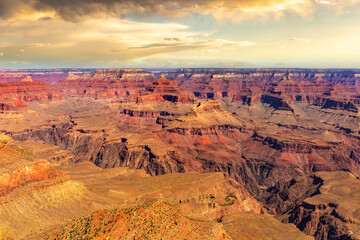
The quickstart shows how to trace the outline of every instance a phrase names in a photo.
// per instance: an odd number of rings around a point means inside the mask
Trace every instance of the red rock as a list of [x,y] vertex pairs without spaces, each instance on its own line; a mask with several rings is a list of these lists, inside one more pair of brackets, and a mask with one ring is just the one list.
[[9,82],[18,81],[26,77],[27,76],[31,76],[34,80],[38,81],[42,81],[46,83],[46,84],[50,84],[58,81],[65,78],[69,73],[78,74],[82,74],[92,71],[89,69],[43,69],[25,70],[18,69],[14,70],[1,70],[0,73],[0,82]]
[[167,101],[175,103],[179,102],[184,103],[194,102],[195,98],[193,94],[187,92],[181,88],[173,81],[168,80],[162,77],[154,82],[151,86],[147,87],[145,91],[138,96],[134,96],[137,102],[144,102],[153,101],[162,102]]
[[64,227],[54,232],[48,239],[76,239],[80,238],[119,239],[202,239],[222,240],[231,239],[224,230],[222,224],[215,222],[210,222],[194,220],[183,216],[175,207],[161,201],[158,201],[124,209],[104,210],[98,211],[89,216],[76,219]]
[[192,92],[199,98],[215,98],[232,97],[237,94],[243,89],[250,88],[256,86],[262,89],[269,85],[279,83],[285,74],[294,81],[303,83],[304,92],[320,90],[328,85],[338,84],[349,87],[347,91],[359,91],[355,89],[360,87],[360,71],[338,71],[318,70],[286,69],[253,69],[249,70],[229,69],[180,69],[175,71],[162,73],[170,80],[175,80],[177,84],[187,91]]
[[97,70],[92,73],[88,73],[80,76],[70,74],[68,77],[53,85],[55,88],[66,94],[73,95],[88,96],[100,98],[103,98],[119,96],[127,96],[137,94],[142,91],[151,84],[156,79],[152,73],[146,72],[140,69],[105,69],[103,70]]
[[250,87],[241,90],[233,95],[232,100],[234,102],[242,102],[243,104],[252,105],[255,103],[259,102],[261,100],[262,90],[260,87]]
[[26,102],[30,102],[38,100],[52,100],[61,99],[62,97],[61,93],[56,91],[51,87],[47,85],[43,82],[35,81],[29,76],[19,81],[7,83],[0,83],[0,110],[5,111],[26,108]]
[[262,102],[266,103],[278,110],[286,110],[294,112],[294,111],[290,106],[292,102],[300,102],[308,104],[312,104],[320,106],[324,108],[330,108],[342,110],[346,110],[357,113],[359,109],[354,104],[360,104],[360,99],[357,93],[356,89],[340,85],[334,85],[322,79],[316,79],[312,82],[308,81],[300,81],[300,82],[292,80],[288,75],[284,75],[282,80],[269,86],[266,91],[262,96]]
[[10,172],[0,175],[0,198],[8,194],[14,190],[22,187],[31,183],[39,182],[48,180],[57,179],[61,179],[66,175],[61,171],[56,170],[49,162],[45,161],[39,162],[34,163],[24,166],[18,167],[9,171]]

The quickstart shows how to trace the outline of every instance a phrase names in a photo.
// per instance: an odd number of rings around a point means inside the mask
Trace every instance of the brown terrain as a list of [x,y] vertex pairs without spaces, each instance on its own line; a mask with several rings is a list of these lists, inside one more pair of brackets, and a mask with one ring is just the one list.
[[26,77],[21,80],[0,84],[0,101],[10,105],[0,115],[1,142],[0,147],[0,229],[5,239],[71,239],[82,237],[103,239],[106,235],[118,239],[133,237],[137,239],[162,237],[167,239],[360,239],[359,230],[360,124],[359,118],[360,96],[359,85],[360,73],[355,71],[333,70],[281,70],[261,69],[247,70],[225,69],[185,69],[154,73],[139,69],[99,69],[81,74],[68,72],[64,79],[50,85]]
[[7,83],[0,83],[0,111],[2,112],[13,111],[20,108],[26,108],[26,102],[31,102],[39,100],[59,100],[62,98],[61,93],[56,91],[51,87],[47,85],[43,82],[33,80],[29,75],[27,77],[18,81]]
[[119,239],[126,239],[130,238],[137,239],[208,239],[220,240],[231,239],[225,232],[222,225],[216,222],[204,222],[192,220],[181,215],[179,211],[174,207],[163,202],[158,201],[130,208],[109,210],[102,210],[94,213],[87,217],[80,218],[73,221],[49,238],[50,239],[76,239],[80,238]]
[[360,180],[355,178],[350,172],[319,172],[312,175],[297,177],[286,183],[281,182],[270,188],[264,194],[264,200],[269,209],[280,216],[282,222],[295,224],[298,228],[306,234],[315,236],[315,239],[359,239],[360,235],[360,217],[359,213],[360,207]]
[[55,87],[65,93],[70,94],[90,96],[98,98],[103,98],[115,96],[128,96],[143,90],[155,80],[155,76],[140,69],[110,69],[106,70],[95,70],[94,72],[85,74],[80,76],[70,73],[67,77],[54,85]]

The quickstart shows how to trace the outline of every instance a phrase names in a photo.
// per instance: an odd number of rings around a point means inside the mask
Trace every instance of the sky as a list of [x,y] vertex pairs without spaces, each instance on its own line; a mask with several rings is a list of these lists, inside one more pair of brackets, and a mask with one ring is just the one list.
[[157,68],[199,67],[258,68],[360,68],[360,0],[168,0],[0,0],[0,69],[21,68],[69,68],[73,67],[104,68],[140,67]]

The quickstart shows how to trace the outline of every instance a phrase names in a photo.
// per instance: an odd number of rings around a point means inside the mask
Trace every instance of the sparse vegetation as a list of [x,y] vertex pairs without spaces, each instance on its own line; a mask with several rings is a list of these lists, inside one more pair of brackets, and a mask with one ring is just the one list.
[[220,206],[229,206],[233,205],[237,198],[236,196],[228,195],[230,196],[226,196],[225,199],[226,203],[224,204],[220,204]]

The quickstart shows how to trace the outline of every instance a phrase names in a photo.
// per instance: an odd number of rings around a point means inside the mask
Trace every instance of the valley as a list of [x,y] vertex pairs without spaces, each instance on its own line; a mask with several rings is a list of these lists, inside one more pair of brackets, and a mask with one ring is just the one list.
[[317,239],[360,239],[360,118],[360,71],[336,69],[180,69],[173,70],[123,69],[71,69],[52,72],[48,70],[42,73],[54,76],[43,82],[31,75],[9,81],[11,71],[5,71],[7,77],[0,78],[0,133],[0,229],[3,239],[73,239],[80,236],[102,239],[107,235],[117,239],[153,239],[161,236],[165,239],[269,239]]

